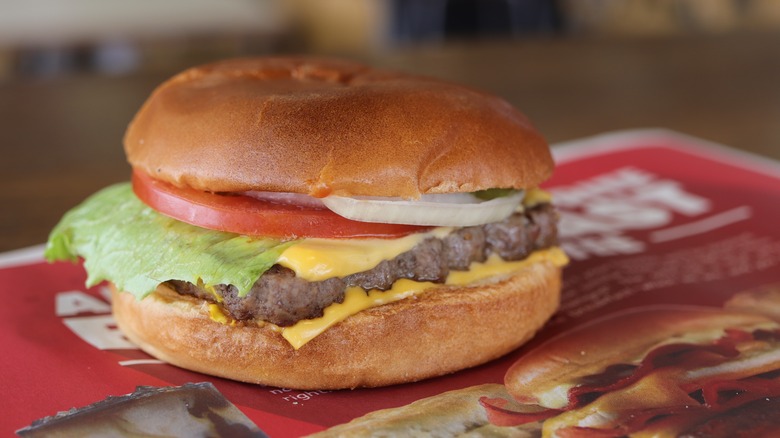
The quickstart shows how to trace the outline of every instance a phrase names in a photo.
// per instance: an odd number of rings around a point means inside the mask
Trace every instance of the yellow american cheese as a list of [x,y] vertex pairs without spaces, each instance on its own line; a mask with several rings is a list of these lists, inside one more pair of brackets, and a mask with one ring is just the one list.
[[324,310],[323,317],[300,321],[294,325],[282,329],[282,335],[296,350],[332,326],[352,315],[369,308],[386,304],[412,296],[436,285],[430,282],[418,282],[406,279],[400,279],[395,282],[390,290],[386,291],[372,290],[367,293],[360,287],[350,287],[346,290],[344,302],[330,305]]
[[551,194],[548,192],[539,188],[533,188],[525,191],[524,198],[522,202],[523,206],[527,207],[531,207],[538,204],[543,203],[547,203],[551,202],[552,198]]
[[410,250],[419,243],[430,237],[443,237],[450,232],[451,228],[439,227],[430,232],[413,234],[397,239],[335,239],[313,238],[305,239],[291,246],[282,253],[276,263],[296,272],[297,276],[308,281],[320,281],[335,277],[342,277],[372,269],[384,260],[390,260],[402,253]]
[[531,264],[547,260],[557,266],[565,266],[568,262],[568,258],[562,249],[556,247],[546,249],[533,252],[525,259],[518,261],[505,261],[495,254],[491,256],[483,263],[472,263],[468,271],[451,271],[446,280],[446,284],[451,285],[464,285],[486,279],[490,277],[505,275],[510,274]]
[[223,312],[219,305],[211,303],[212,304],[208,304],[209,315],[210,319],[223,324],[227,324],[231,325],[235,322]]

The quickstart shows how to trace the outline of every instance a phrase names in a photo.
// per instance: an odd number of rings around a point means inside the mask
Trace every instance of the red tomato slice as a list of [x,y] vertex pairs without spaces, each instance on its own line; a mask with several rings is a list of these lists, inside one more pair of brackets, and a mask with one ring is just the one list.
[[287,239],[309,237],[336,238],[394,238],[425,230],[430,227],[393,224],[372,223],[349,220],[325,208],[316,208],[265,201],[242,195],[223,195],[186,188],[178,188],[169,183],[154,179],[141,171],[134,170],[132,176],[132,184],[134,192],[144,203],[159,212],[173,218],[199,227],[251,236],[263,236]]

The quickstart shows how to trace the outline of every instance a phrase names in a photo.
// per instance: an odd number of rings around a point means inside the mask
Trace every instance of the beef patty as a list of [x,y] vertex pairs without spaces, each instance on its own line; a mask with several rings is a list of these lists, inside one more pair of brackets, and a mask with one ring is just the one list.
[[507,261],[522,260],[535,250],[557,245],[557,215],[551,204],[539,204],[520,213],[516,213],[499,222],[456,229],[444,238],[431,237],[393,259],[383,261],[373,269],[344,277],[312,282],[296,277],[292,270],[276,265],[263,274],[244,297],[239,297],[237,289],[231,285],[216,285],[213,292],[221,297],[216,301],[214,294],[189,282],[173,280],[166,283],[180,294],[191,295],[213,302],[218,301],[224,311],[236,320],[260,319],[281,326],[290,326],[298,321],[322,316],[323,309],[334,303],[343,303],[346,287],[356,286],[366,290],[388,290],[396,280],[401,278],[439,283],[444,282],[450,270],[468,270],[470,263],[485,261],[488,256],[495,253]]

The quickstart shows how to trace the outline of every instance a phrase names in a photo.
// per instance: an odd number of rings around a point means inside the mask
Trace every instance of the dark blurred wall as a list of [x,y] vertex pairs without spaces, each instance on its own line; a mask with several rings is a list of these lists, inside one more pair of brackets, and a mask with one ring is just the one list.
[[[107,74],[121,74],[147,70],[174,70],[184,66],[232,56],[280,53],[313,53],[331,55],[364,56],[407,45],[439,43],[454,40],[485,38],[518,38],[540,35],[572,38],[595,35],[614,37],[671,35],[680,33],[777,32],[780,28],[780,1],[776,0],[220,0],[170,0],[153,4],[105,0],[96,11],[92,2],[84,0],[70,0],[64,8],[58,0],[40,0],[28,3],[11,0],[0,0],[0,80],[16,77],[40,77],[89,71]],[[54,6],[63,7],[61,17],[50,10]],[[112,6],[122,6],[118,13]]]

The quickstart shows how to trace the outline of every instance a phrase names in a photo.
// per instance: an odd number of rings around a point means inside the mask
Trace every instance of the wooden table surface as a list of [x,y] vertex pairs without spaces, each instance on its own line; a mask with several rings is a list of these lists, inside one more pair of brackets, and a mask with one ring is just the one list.
[[[667,128],[780,160],[780,34],[746,35],[694,36],[647,39],[586,39],[554,38],[454,43],[393,49],[364,59],[376,65],[442,77],[475,86],[501,95],[525,112],[552,143],[615,130],[654,127]],[[106,184],[128,179],[129,173],[120,142],[127,123],[156,84],[176,72],[172,70],[121,76],[78,75],[59,78],[0,82],[0,204],[0,252],[42,243],[63,212]]]

